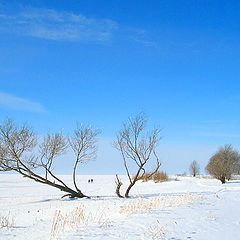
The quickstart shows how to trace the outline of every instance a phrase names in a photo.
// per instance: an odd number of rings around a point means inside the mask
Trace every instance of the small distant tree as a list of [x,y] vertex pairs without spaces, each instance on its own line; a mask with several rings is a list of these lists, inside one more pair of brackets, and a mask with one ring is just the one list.
[[200,171],[200,168],[198,162],[197,164],[197,160],[196,162],[195,160],[191,162],[189,169],[191,175],[193,175],[193,177],[197,177],[195,176],[198,175]]
[[206,167],[206,171],[215,178],[219,180],[223,183],[227,182],[225,181],[231,179],[231,175],[237,170],[239,169],[239,166],[240,156],[238,151],[233,149],[234,148],[230,145],[226,145],[224,146],[219,148],[219,150],[211,157],[207,166]]
[[[138,180],[143,179],[145,175],[149,178],[157,172],[160,166],[159,160],[156,152],[156,148],[160,139],[159,135],[160,133],[160,129],[156,127],[153,131],[146,135],[144,132],[146,125],[147,120],[142,114],[138,114],[135,118],[128,118],[127,122],[123,124],[123,128],[118,132],[117,139],[114,144],[115,148],[120,151],[123,161],[124,166],[129,180],[129,184],[124,195],[124,196],[120,193],[120,189],[122,185],[122,183],[117,174],[116,177],[116,192],[119,197],[129,197],[129,193],[131,189],[135,184]],[[156,168],[154,171],[146,173],[145,166],[153,157],[156,162]],[[131,176],[130,171],[128,166],[129,162],[133,163],[136,167],[136,171],[133,178]]]
[[[9,171],[16,172],[39,183],[45,184],[59,189],[67,194],[62,197],[67,196],[79,198],[87,197],[81,192],[76,183],[76,171],[77,165],[93,158],[96,152],[96,137],[99,132],[89,127],[85,127],[81,126],[76,129],[73,136],[69,138],[70,147],[72,148],[76,157],[73,172],[73,180],[75,189],[71,188],[53,172],[53,167],[55,159],[65,153],[70,148],[67,140],[61,133],[49,134],[44,138],[42,142],[38,144],[36,136],[31,127],[30,127],[25,124],[19,127],[12,119],[7,119],[0,127],[0,171]],[[44,175],[38,174],[37,169],[44,173]]]

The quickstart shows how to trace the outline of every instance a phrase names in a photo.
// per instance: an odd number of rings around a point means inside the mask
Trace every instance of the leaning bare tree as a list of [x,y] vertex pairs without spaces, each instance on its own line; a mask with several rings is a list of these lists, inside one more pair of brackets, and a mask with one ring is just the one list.
[[[118,132],[117,139],[114,144],[115,148],[120,151],[123,161],[124,166],[129,180],[129,184],[124,195],[124,196],[120,193],[120,189],[122,185],[122,183],[117,174],[116,177],[116,194],[120,197],[129,197],[129,193],[131,189],[135,184],[138,180],[144,177],[146,173],[145,168],[146,164],[154,157],[156,162],[156,169],[149,174],[148,172],[148,177],[150,177],[156,173],[160,167],[160,163],[156,151],[156,147],[160,139],[159,135],[160,133],[160,129],[156,127],[153,131],[146,135],[144,135],[144,131],[146,127],[147,120],[142,114],[138,114],[135,118],[129,118],[127,122],[123,124],[123,129]],[[136,173],[132,178],[129,169],[129,162],[134,163],[136,169]]]
[[189,169],[191,175],[193,175],[193,177],[197,177],[195,176],[198,175],[200,171],[200,168],[198,162],[197,164],[197,160],[196,162],[195,160],[191,162]]
[[[68,141],[61,133],[49,134],[44,138],[42,144],[37,144],[37,137],[31,128],[25,124],[21,126],[17,126],[13,120],[7,119],[0,127],[0,171],[13,171],[18,173],[37,182],[57,188],[67,193],[65,196],[80,198],[86,197],[76,185],[76,168],[79,162],[89,161],[96,151],[96,137],[98,132],[89,127],[78,127],[75,131],[74,136],[69,139],[70,145],[74,152],[76,157],[73,174],[74,183],[75,189],[71,188],[62,180],[53,173],[53,167],[55,159],[68,151]],[[39,174],[39,169],[45,174],[43,175]]]

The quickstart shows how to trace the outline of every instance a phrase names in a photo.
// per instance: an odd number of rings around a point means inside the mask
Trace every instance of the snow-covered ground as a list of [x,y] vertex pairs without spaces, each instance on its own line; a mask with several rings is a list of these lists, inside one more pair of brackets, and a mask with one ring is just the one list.
[[[222,240],[239,239],[240,233],[240,180],[233,180],[223,185],[218,181],[213,179],[184,177],[172,177],[169,181],[156,184],[152,182],[143,183],[139,182],[130,192],[131,198],[127,199],[116,198],[114,176],[79,176],[78,182],[84,193],[93,197],[89,199],[79,199],[75,200],[61,199],[63,193],[56,189],[32,181],[17,175],[0,174],[0,239],[7,240],[17,239],[21,240],[34,239],[42,240],[53,239],[122,239],[169,239],[173,240],[182,239]],[[67,182],[71,183],[71,176],[61,176]],[[94,178],[94,183],[88,183],[88,178]]]

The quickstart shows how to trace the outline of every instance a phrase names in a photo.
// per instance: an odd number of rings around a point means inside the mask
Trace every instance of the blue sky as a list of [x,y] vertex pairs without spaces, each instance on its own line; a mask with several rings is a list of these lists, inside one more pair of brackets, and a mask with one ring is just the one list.
[[[121,1],[49,1],[4,1],[0,1],[0,117],[2,121],[7,115],[21,122],[28,121],[36,130],[39,135],[60,130],[69,133],[75,126],[76,121],[92,125],[103,130],[100,139],[99,156],[96,162],[84,167],[83,173],[114,174],[121,166],[121,158],[110,145],[123,121],[129,116],[143,111],[149,119],[150,126],[159,125],[162,129],[162,138],[159,149],[159,153],[163,170],[172,173],[188,171],[188,166],[192,160],[198,160],[203,170],[209,158],[220,145],[231,143],[234,147],[239,148],[240,138],[240,113],[239,109],[240,97],[240,33],[239,29],[240,19],[240,1],[205,0]],[[71,168],[66,165],[64,169],[56,168],[61,173],[68,172]]]

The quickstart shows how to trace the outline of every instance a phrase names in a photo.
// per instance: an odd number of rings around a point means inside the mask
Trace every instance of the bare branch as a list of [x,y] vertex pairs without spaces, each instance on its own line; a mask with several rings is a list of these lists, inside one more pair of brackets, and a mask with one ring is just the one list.
[[67,146],[67,142],[63,135],[61,133],[58,133],[54,134],[47,134],[42,143],[39,147],[40,157],[40,159],[42,166],[45,170],[45,177],[47,180],[47,174],[50,173],[53,162],[53,159],[65,153],[66,153]]

